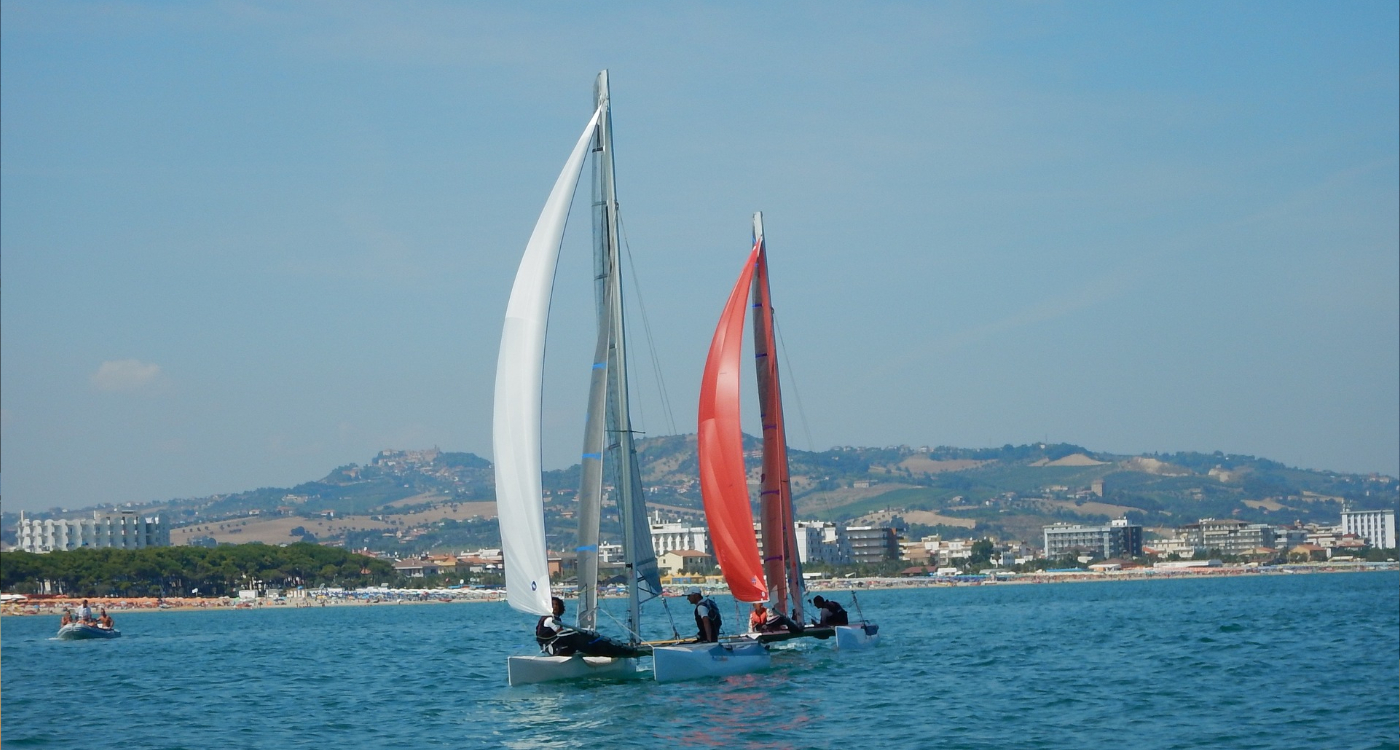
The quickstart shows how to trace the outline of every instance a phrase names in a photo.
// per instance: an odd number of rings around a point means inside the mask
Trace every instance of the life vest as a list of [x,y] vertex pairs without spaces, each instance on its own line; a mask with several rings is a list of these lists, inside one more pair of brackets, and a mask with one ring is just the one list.
[[[697,603],[695,611],[695,619],[698,635],[703,636],[705,629],[703,623],[706,618],[711,622],[711,631],[717,639],[722,623],[722,618],[720,614],[719,609],[713,600],[709,598],[704,598],[701,602]],[[707,607],[708,615],[705,619],[698,613],[701,606]]]
[[827,615],[824,619],[824,624],[831,625],[848,625],[848,616],[843,606],[836,602],[829,600],[825,600],[822,607],[827,611]]
[[536,640],[542,650],[548,652],[552,643],[557,637],[559,631],[554,628],[550,623],[553,618],[548,615],[540,617],[536,627],[535,634]]

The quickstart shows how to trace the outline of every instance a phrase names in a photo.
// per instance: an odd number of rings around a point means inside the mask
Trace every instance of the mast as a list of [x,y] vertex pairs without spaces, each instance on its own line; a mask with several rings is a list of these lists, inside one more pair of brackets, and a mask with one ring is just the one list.
[[760,509],[763,537],[762,551],[764,574],[769,586],[769,600],[778,611],[790,615],[800,623],[803,619],[803,583],[796,541],[779,374],[762,214],[758,211],[753,218],[753,230],[757,259],[752,281],[754,351],[763,439],[763,461]]
[[[616,195],[608,72],[604,70],[598,76],[594,90],[595,106],[601,113],[594,143],[593,207],[595,254],[595,291],[601,325],[606,326],[608,345],[604,369],[606,381],[606,440],[616,471],[617,504],[622,527],[624,555],[629,581],[629,641],[640,640],[640,588],[645,586],[652,595],[660,594],[659,572],[651,542],[639,467],[635,452],[628,400],[629,392],[626,363],[625,322],[622,292],[617,199]],[[595,359],[595,373],[599,369]]]

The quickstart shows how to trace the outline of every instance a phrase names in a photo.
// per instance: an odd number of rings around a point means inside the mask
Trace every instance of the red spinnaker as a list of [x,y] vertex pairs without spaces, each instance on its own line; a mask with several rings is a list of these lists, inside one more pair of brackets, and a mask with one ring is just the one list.
[[748,603],[766,600],[768,594],[757,546],[744,462],[740,416],[740,368],[744,322],[749,292],[761,243],[757,242],[727,302],[711,343],[701,383],[698,432],[699,473],[706,518],[717,560],[732,594],[737,600]]

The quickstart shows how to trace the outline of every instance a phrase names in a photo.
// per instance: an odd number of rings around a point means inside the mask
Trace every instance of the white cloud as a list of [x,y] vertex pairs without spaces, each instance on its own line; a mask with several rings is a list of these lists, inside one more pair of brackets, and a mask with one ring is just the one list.
[[147,363],[134,359],[104,361],[90,377],[91,384],[98,390],[108,392],[135,391],[153,384],[160,375],[161,369],[159,365]]

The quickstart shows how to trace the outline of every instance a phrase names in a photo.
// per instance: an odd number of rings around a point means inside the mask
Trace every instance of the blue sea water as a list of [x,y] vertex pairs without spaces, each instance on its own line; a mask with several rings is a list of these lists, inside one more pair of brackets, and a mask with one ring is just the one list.
[[[823,643],[776,653],[768,673],[662,686],[651,681],[505,686],[505,655],[533,653],[532,620],[499,603],[119,614],[123,638],[109,641],[55,641],[56,617],[8,617],[0,625],[4,747],[245,748],[645,748],[682,747],[791,748],[1396,748],[1400,730],[1400,573],[1386,572],[870,591],[859,595],[861,609],[882,626],[883,643],[867,652],[836,652]],[[693,624],[688,605],[673,599],[671,610],[683,632]],[[669,636],[667,617],[657,609],[651,621]]]

